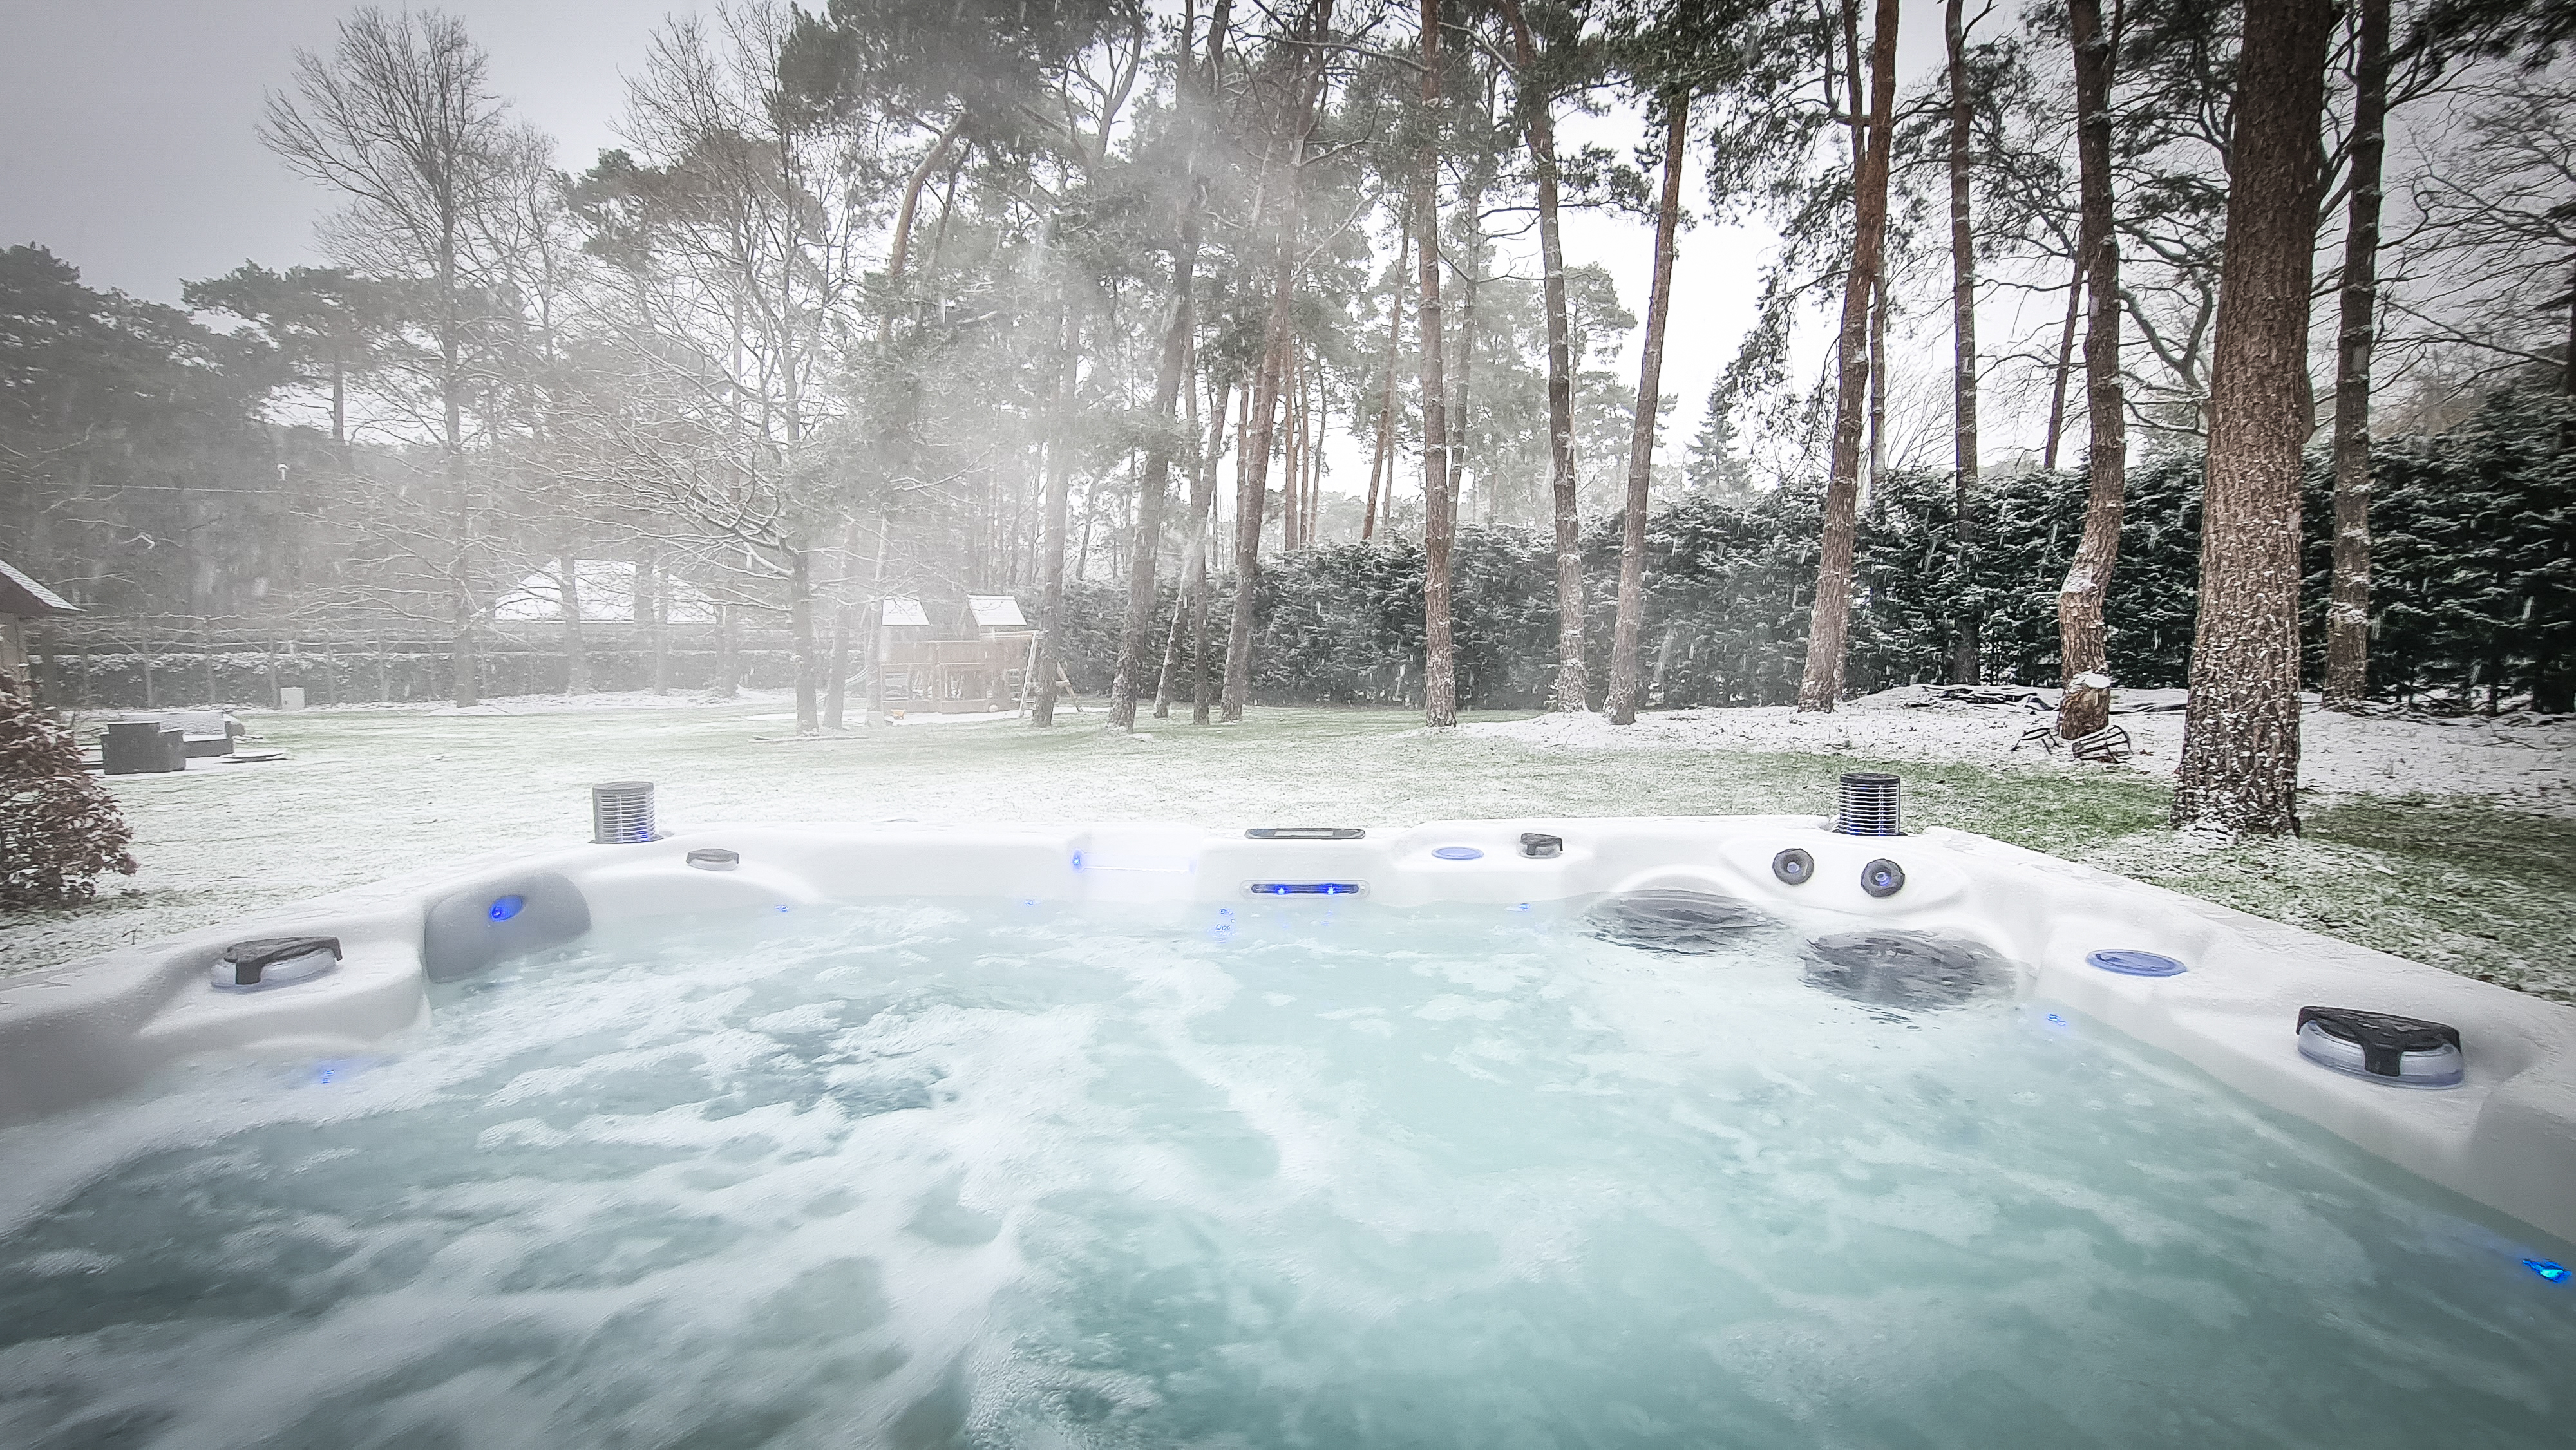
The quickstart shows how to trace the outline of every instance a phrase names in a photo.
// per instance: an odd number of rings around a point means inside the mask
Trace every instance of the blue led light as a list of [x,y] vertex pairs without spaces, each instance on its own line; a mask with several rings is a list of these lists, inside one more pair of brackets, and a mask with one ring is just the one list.
[[367,1063],[362,1059],[328,1059],[313,1064],[307,1082],[313,1086],[334,1086],[342,1077],[355,1076]]
[[1526,902],[1513,905],[1507,909],[1515,911],[1529,911],[1531,908],[1531,904]]
[[2060,1014],[2052,1012],[2046,1015],[2046,1021],[2053,1026],[2063,1027],[2067,1025],[2067,1020]]
[[780,913],[788,913],[791,909],[790,905],[782,904],[776,907],[776,911]]
[[1431,854],[1438,859],[1452,861],[1464,861],[1480,859],[1484,853],[1480,849],[1470,846],[1452,845],[1435,848]]
[[507,921],[518,915],[525,905],[524,896],[514,894],[501,897],[494,901],[489,910],[489,918],[494,921]]
[[1078,872],[1084,869],[1084,860],[1082,852],[1076,852],[1071,855],[1070,863],[1071,869]]
[[2553,1261],[2534,1259],[2524,1259],[2523,1264],[2545,1280],[2554,1283],[2565,1283],[2571,1278],[2571,1270]]

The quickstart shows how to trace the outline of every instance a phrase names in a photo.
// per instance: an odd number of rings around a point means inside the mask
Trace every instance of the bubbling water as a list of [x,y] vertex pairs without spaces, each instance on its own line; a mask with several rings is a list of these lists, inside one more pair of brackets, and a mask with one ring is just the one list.
[[[2111,1035],[2012,997],[1976,956],[1973,992],[1836,994],[1812,979],[1851,920],[1682,924],[1690,954],[1604,938],[1597,914],[1309,902],[1124,912],[918,900],[600,934],[439,994],[426,1035],[372,1062],[200,1064],[144,1096],[0,1133],[0,1442],[12,1445],[919,1446],[2564,1444],[2576,1300],[2519,1267],[2532,1252],[2459,1202]],[[1616,935],[1672,925],[1664,902]]]

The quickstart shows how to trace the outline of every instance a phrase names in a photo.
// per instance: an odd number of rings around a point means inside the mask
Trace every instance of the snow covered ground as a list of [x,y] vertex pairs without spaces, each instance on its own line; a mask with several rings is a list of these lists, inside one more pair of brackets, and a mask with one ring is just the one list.
[[[2013,748],[2024,732],[2053,718],[2015,705],[1975,705],[1944,699],[1923,687],[1902,687],[1850,702],[1832,714],[1798,714],[1787,706],[1697,710],[1645,715],[1632,727],[1615,727],[1600,715],[1556,715],[1468,729],[1549,749],[1841,753],[1887,760],[1960,762],[2100,771],[2035,745]],[[2319,709],[2311,696],[2301,722],[2301,787],[2310,791],[2387,796],[2481,797],[2516,808],[2576,817],[2576,717],[2457,718],[2354,716]],[[2122,691],[2113,723],[2128,732],[2137,751],[2125,768],[2170,779],[2181,756],[2184,691]]]
[[2576,972],[2562,952],[2576,929],[2576,735],[2565,723],[2524,725],[2307,715],[2306,838],[2229,844],[2176,836],[2162,824],[2182,717],[2149,712],[2117,715],[2146,751],[2127,767],[2088,766],[2009,747],[2040,716],[2007,707],[1915,706],[1895,691],[1817,718],[1764,709],[1673,712],[1618,729],[1597,718],[1474,716],[1460,731],[1428,731],[1411,712],[1257,708],[1243,725],[1210,729],[1150,720],[1135,737],[1105,734],[1096,704],[1040,732],[1010,718],[929,717],[828,739],[792,740],[788,697],[764,691],[721,704],[680,696],[502,699],[468,712],[411,705],[246,714],[260,746],[285,749],[286,761],[109,781],[135,826],[144,872],[79,911],[0,916],[0,973],[52,965],[91,951],[226,920],[261,906],[400,875],[436,876],[463,856],[587,839],[589,784],[624,777],[656,780],[665,822],[911,819],[1043,823],[1125,819],[1333,824],[1502,816],[1826,812],[1840,770],[1893,767],[1905,775],[1909,823],[1975,830],[2446,967],[2576,1002]]

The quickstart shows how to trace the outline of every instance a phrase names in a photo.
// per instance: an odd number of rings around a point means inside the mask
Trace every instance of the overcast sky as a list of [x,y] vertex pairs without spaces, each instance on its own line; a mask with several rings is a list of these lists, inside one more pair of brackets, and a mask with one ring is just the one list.
[[[0,0],[0,244],[39,243],[79,269],[90,284],[175,303],[183,281],[221,274],[249,259],[274,267],[317,262],[313,224],[333,203],[327,194],[288,175],[255,135],[264,93],[285,86],[296,47],[328,51],[346,0]],[[611,128],[650,31],[665,15],[702,8],[668,0],[459,0],[446,6],[491,55],[491,80],[517,113],[557,138],[559,164],[577,171],[614,140]],[[1765,237],[1704,224],[1683,236],[1663,388],[1681,401],[1668,447],[1686,447],[1710,385],[1746,325]],[[1608,265],[1632,309],[1643,316],[1652,235],[1632,219],[1569,216],[1566,232],[1569,260]],[[1939,8],[1918,3],[1900,34],[1907,78],[1939,58]],[[1621,124],[1592,122],[1578,139],[1622,141]],[[1705,198],[1703,180],[1694,174],[1687,195]]]

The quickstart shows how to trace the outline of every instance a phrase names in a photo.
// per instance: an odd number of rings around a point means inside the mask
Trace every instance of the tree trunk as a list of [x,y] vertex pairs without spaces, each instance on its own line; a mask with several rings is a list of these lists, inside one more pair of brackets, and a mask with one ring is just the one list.
[[1419,386],[1423,416],[1426,530],[1424,709],[1428,725],[1446,728],[1457,724],[1450,590],[1450,569],[1456,499],[1449,487],[1443,309],[1441,299],[1438,194],[1442,111],[1439,0],[1420,0],[1420,33],[1424,140],[1417,158],[1410,211],[1418,233]]
[[2104,606],[2118,554],[2125,486],[2125,406],[2119,359],[2121,312],[2118,245],[2113,223],[2111,91],[2116,39],[2104,28],[2099,0],[2071,0],[2068,7],[2078,111],[2079,243],[2088,279],[2090,307],[2084,347],[2090,439],[2087,456],[2089,491],[2083,534],[2058,598],[2062,692],[2056,727],[2061,738],[2074,739],[2107,726],[2110,701]]
[[1282,554],[1294,553],[1302,546],[1304,453],[1302,448],[1306,425],[1306,376],[1304,355],[1292,341],[1284,388],[1285,430],[1281,445],[1282,505]]
[[2054,373],[2050,411],[2041,465],[2044,471],[2055,472],[2058,466],[2060,440],[2064,430],[2066,397],[2073,359],[2077,325],[2085,292],[2085,256],[2080,242],[2075,250],[2075,259]]
[[567,668],[566,694],[581,695],[589,692],[587,651],[577,571],[578,559],[568,550],[558,560],[563,579],[562,602],[564,613],[564,648]]
[[[1221,665],[1210,678],[1209,635],[1213,627],[1213,619],[1203,623],[1196,652],[1193,724],[1210,724],[1210,708],[1220,706],[1225,674]],[[1249,431],[1252,395],[1257,384],[1258,362],[1254,374],[1237,393],[1234,423],[1238,504],[1238,514],[1243,470],[1246,466],[1242,453],[1242,441]],[[1223,517],[1218,498],[1210,503],[1209,544],[1212,550],[1225,538],[1226,521]],[[1212,455],[1208,465],[1212,477],[1216,459]],[[1209,591],[1213,595],[1214,571],[1212,564]],[[1227,629],[1231,633],[1231,604]]]
[[2345,247],[2341,278],[2334,442],[2334,526],[2323,698],[2326,708],[2350,711],[2362,706],[2367,696],[2371,577],[2370,507],[2373,484],[2370,448],[2370,393],[2377,295],[2376,262],[2380,239],[2386,108],[2390,66],[2390,0],[2361,0]]
[[660,569],[658,549],[649,552],[639,564],[639,572],[649,578],[651,615],[649,621],[652,658],[652,692],[657,695],[667,695],[669,688],[669,577]]
[[886,621],[886,600],[881,586],[869,603],[863,661],[868,687],[863,710],[863,725],[872,728],[882,725],[886,721],[884,681],[889,633]]
[[1219,383],[1210,424],[1212,438],[1192,475],[1193,518],[1190,561],[1185,570],[1184,608],[1188,618],[1187,656],[1195,725],[1209,724],[1210,706],[1209,654],[1212,581],[1207,552],[1214,540],[1216,503],[1215,472],[1222,453],[1226,414],[1232,380],[1228,378]]
[[1221,716],[1227,722],[1241,721],[1248,700],[1250,648],[1260,566],[1259,549],[1265,513],[1268,465],[1274,441],[1290,319],[1292,265],[1289,242],[1283,243],[1274,281],[1273,305],[1265,331],[1265,347],[1254,377],[1249,422],[1239,446],[1237,477],[1236,574]]
[[1332,0],[1319,0],[1308,30],[1317,47],[1301,60],[1291,103],[1282,111],[1282,134],[1273,133],[1272,156],[1284,147],[1287,163],[1276,175],[1282,191],[1271,302],[1252,393],[1249,419],[1241,434],[1238,470],[1237,568],[1222,706],[1225,722],[1240,721],[1248,701],[1251,634],[1257,600],[1260,532],[1265,509],[1268,463],[1274,443],[1282,375],[1288,358],[1302,214],[1302,165],[1324,74],[1322,40],[1329,34]]
[[1156,567],[1163,527],[1163,511],[1169,479],[1173,432],[1169,425],[1185,382],[1191,335],[1194,324],[1194,269],[1199,237],[1199,184],[1193,159],[1186,164],[1173,285],[1172,313],[1158,366],[1151,420],[1156,426],[1149,439],[1137,506],[1134,538],[1130,550],[1128,594],[1108,721],[1112,728],[1133,730],[1156,594]]
[[906,180],[890,240],[885,276],[886,307],[880,317],[879,350],[891,349],[895,317],[903,302],[902,292],[908,265],[909,248],[921,192],[938,165],[944,161],[968,119],[968,112],[963,107],[945,126]]
[[1972,510],[1979,468],[1977,350],[1975,326],[1976,272],[1972,218],[1971,167],[1974,110],[1966,59],[1964,0],[1946,0],[1945,19],[1950,115],[1948,156],[1954,335],[1954,517],[1958,581],[1951,682],[1976,685],[1981,678],[1979,612],[1975,596],[1975,564]]
[[1869,370],[1868,331],[1871,303],[1882,261],[1895,82],[1894,54],[1898,16],[1898,0],[1877,0],[1871,51],[1871,99],[1867,137],[1856,163],[1854,253],[1845,283],[1838,351],[1838,379],[1831,468],[1824,506],[1818,579],[1812,606],[1809,646],[1797,702],[1800,712],[1833,711],[1842,693],[1856,534],[1861,437]]
[[[2576,272],[2571,272],[2568,297],[2569,322],[2562,358],[2562,395],[2572,404],[2576,404]],[[2561,440],[2563,449],[2576,449],[2576,408],[2571,408],[2566,417]]]
[[[1588,709],[1588,684],[1584,645],[1585,606],[1576,469],[1573,441],[1573,363],[1559,214],[1560,198],[1551,108],[1548,98],[1540,97],[1528,109],[1527,136],[1536,178],[1539,235],[1543,275],[1542,299],[1548,343],[1548,398],[1550,445],[1550,481],[1557,569],[1558,669],[1551,701],[1554,710],[1579,712]],[[1512,30],[1517,67],[1524,78],[1533,74],[1539,57],[1518,0],[1503,0],[1503,12]]]
[[2211,421],[2202,535],[2199,612],[2191,662],[2189,703],[2173,808],[2173,824],[2272,835],[2297,832],[2301,448],[2313,427],[2306,365],[2326,50],[2335,10],[2331,0],[2273,0],[2247,8],[2231,141],[2231,180],[2211,378]]
[[820,726],[819,706],[822,663],[817,647],[811,550],[791,547],[785,551],[788,559],[788,612],[795,671],[795,698],[796,734],[816,735]]
[[1640,644],[1643,573],[1652,455],[1660,398],[1660,371],[1667,328],[1691,97],[1687,91],[1673,91],[1661,98],[1666,110],[1663,167],[1649,305],[1627,473],[1620,570],[1610,678],[1606,707],[1613,724],[1633,724],[1640,701]]
[[1190,612],[1190,600],[1203,582],[1205,565],[1204,545],[1208,491],[1202,487],[1203,471],[1194,459],[1201,445],[1197,385],[1199,377],[1196,346],[1192,339],[1183,385],[1184,425],[1191,440],[1193,460],[1190,470],[1190,514],[1183,549],[1181,579],[1159,669],[1152,716],[1156,719],[1168,719],[1181,667],[1184,628]]
[[[1033,667],[1036,676],[1031,725],[1050,728],[1057,699],[1067,544],[1070,476],[1072,469],[1072,422],[1078,378],[1079,328],[1069,294],[1063,300],[1059,334],[1061,350],[1051,412],[1051,433],[1045,465],[1044,524],[1045,537],[1040,565],[1041,617]],[[1070,258],[1059,258],[1059,265],[1070,265]]]
[[[881,610],[890,540],[890,519],[880,510],[877,520],[878,543],[872,568],[867,607],[861,607],[845,596],[840,606],[841,628],[834,647],[834,681],[826,727],[834,729],[846,728],[845,703],[848,672],[848,639],[863,621],[874,619]],[[881,725],[882,692],[875,679],[880,661],[872,646],[863,638],[860,650],[861,669],[870,677],[870,688],[862,703],[862,726]]]
[[477,643],[469,619],[460,619],[451,642],[452,683],[454,700],[459,708],[469,708],[480,704],[480,666],[477,651]]
[[1297,444],[1300,512],[1299,533],[1302,547],[1312,549],[1317,539],[1321,469],[1320,453],[1328,423],[1328,400],[1322,385],[1320,357],[1301,358],[1300,413]]
[[845,730],[847,685],[849,669],[849,644],[853,626],[854,606],[847,596],[849,547],[845,536],[840,575],[832,609],[830,642],[827,648],[821,723],[825,731]]
[[461,222],[447,193],[440,194],[440,243],[433,265],[433,280],[438,292],[436,333],[440,356],[439,382],[443,420],[443,460],[455,507],[451,587],[453,616],[452,681],[455,705],[466,709],[479,704],[479,666],[473,634],[476,618],[473,590],[475,521],[471,481],[464,452],[463,409],[465,378],[461,355],[462,322],[457,311],[458,291],[456,277],[461,250]]
[[2562,399],[2567,405],[2561,416],[2559,447],[2562,452],[2576,452],[2576,272],[2571,272],[2567,297],[2568,325],[2562,353],[2561,374]]
[[715,609],[716,638],[714,674],[710,692],[715,698],[730,700],[738,695],[738,664],[735,647],[734,610],[732,605],[718,604]]
[[[910,424],[915,414],[919,378],[899,367],[895,355],[896,322],[905,305],[910,253],[920,200],[927,182],[950,154],[970,115],[963,107],[947,122],[905,180],[889,240],[876,345],[878,361],[894,384],[878,441],[879,457],[886,461],[885,480],[890,486],[900,476],[910,453]],[[857,532],[854,519],[844,527],[839,595],[834,610],[821,724],[826,730],[845,730],[850,644],[856,607],[847,596],[848,565]],[[875,582],[881,593],[887,542],[887,520],[880,512]],[[882,693],[873,689],[863,708],[863,724],[875,724]],[[873,675],[876,655],[872,645],[862,645],[862,655]],[[935,265],[938,250],[934,238],[930,261]]]
[[1081,530],[1071,549],[1072,580],[1076,583],[1083,582],[1090,552],[1093,528],[1099,516],[1102,478],[1096,474],[1086,481]]
[[[1458,344],[1450,370],[1454,375],[1453,401],[1445,419],[1448,453],[1447,485],[1453,514],[1463,497],[1464,480],[1471,456],[1470,420],[1471,378],[1478,339],[1478,300],[1485,243],[1481,225],[1481,213],[1490,174],[1491,145],[1480,143],[1473,179],[1462,201],[1461,215],[1467,249],[1460,271]],[[1496,498],[1491,479],[1479,477],[1483,522],[1489,526],[1497,522]]]
[[1372,540],[1379,516],[1381,475],[1386,481],[1386,495],[1391,505],[1393,473],[1393,428],[1397,395],[1397,372],[1404,307],[1404,274],[1410,257],[1411,229],[1408,222],[1399,230],[1399,254],[1390,288],[1388,333],[1379,423],[1374,448],[1361,536],[1362,542]]
[[1310,547],[1321,538],[1321,483],[1325,468],[1326,439],[1329,431],[1330,409],[1329,381],[1319,355],[1315,364],[1314,436],[1308,452],[1307,513],[1304,531]]
[[1874,286],[1870,327],[1869,403],[1867,461],[1860,501],[1863,508],[1876,494],[1884,480],[1887,468],[1885,432],[1886,400],[1886,329],[1889,301],[1887,288],[1882,277]]

